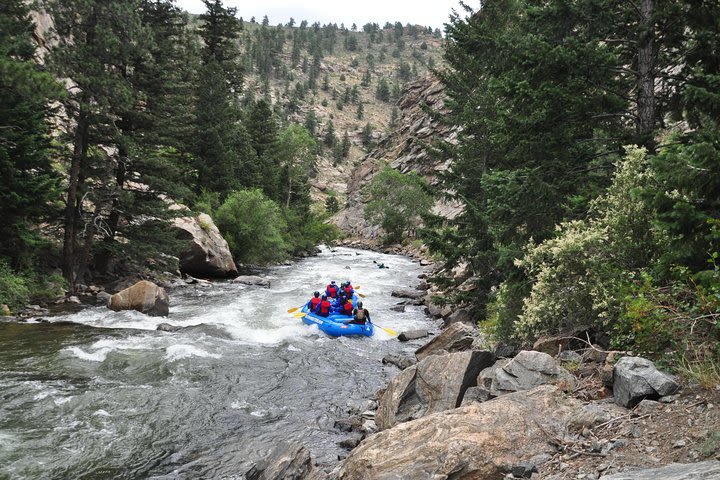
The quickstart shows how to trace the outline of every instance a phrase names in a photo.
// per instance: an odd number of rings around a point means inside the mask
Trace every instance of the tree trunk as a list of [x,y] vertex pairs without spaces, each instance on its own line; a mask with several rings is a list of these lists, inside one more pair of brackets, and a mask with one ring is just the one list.
[[638,73],[637,96],[638,120],[637,129],[640,140],[650,151],[654,151],[654,142],[653,133],[656,121],[655,74],[656,55],[654,38],[655,34],[655,29],[653,16],[654,6],[654,0],[640,0],[639,8],[640,20],[639,24],[641,28],[638,55]]
[[290,172],[288,172],[288,192],[286,200],[286,208],[289,208],[290,206],[291,197],[292,193],[292,178],[290,174]]
[[[102,273],[107,273],[111,255],[111,245],[115,242],[115,238],[120,219],[120,193],[113,198],[111,212],[107,221],[108,233],[103,242],[105,246],[103,250],[98,256],[96,267]],[[120,146],[118,153],[118,161],[115,178],[116,177],[118,190],[122,192],[126,178],[127,173],[128,153],[126,147]]]
[[73,292],[76,278],[75,280],[75,246],[77,218],[77,196],[80,172],[80,167],[86,156],[88,145],[88,128],[89,128],[87,116],[82,106],[81,106],[75,133],[73,152],[69,174],[69,181],[67,193],[67,200],[64,223],[63,270],[63,275],[70,285]]

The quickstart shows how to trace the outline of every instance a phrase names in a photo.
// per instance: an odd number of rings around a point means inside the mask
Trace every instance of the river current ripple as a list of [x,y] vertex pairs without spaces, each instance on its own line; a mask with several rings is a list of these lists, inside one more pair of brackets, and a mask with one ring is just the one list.
[[[270,288],[219,282],[208,288],[196,286],[170,289],[171,306],[169,318],[151,318],[135,312],[113,312],[103,307],[87,308],[79,313],[51,318],[51,323],[0,324],[0,479],[129,479],[236,478],[281,442],[298,441],[309,447],[315,461],[329,464],[344,452],[336,443],[347,436],[333,427],[335,421],[363,408],[397,370],[380,362],[387,353],[412,353],[419,343],[402,344],[378,328],[374,337],[333,339],[285,312],[307,301],[310,293],[332,280],[353,280],[375,322],[398,331],[421,328],[435,331],[438,325],[423,314],[422,307],[408,307],[403,314],[389,309],[399,301],[389,295],[393,289],[417,286],[421,268],[406,257],[345,248],[323,249],[319,256],[269,270]],[[171,333],[155,331],[159,323],[198,327]],[[383,263],[391,268],[379,270],[372,260]]]

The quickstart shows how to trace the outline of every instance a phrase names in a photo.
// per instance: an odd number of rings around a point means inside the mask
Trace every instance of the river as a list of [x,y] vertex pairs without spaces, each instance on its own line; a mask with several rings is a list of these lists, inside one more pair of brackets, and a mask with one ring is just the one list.
[[[300,305],[329,280],[353,280],[375,322],[398,331],[420,328],[435,330],[437,325],[423,314],[422,307],[408,307],[403,314],[389,310],[399,300],[390,296],[391,289],[416,286],[422,268],[408,258],[345,248],[323,249],[321,255],[269,270],[270,288],[219,282],[208,288],[197,286],[170,289],[171,306],[168,318],[148,317],[136,312],[113,312],[103,307],[89,307],[78,313],[50,318],[51,323],[0,323],[0,479],[235,478],[282,441],[299,441],[309,448],[316,462],[331,463],[344,452],[336,443],[347,436],[334,428],[334,422],[366,407],[368,401],[398,370],[380,363],[387,353],[411,353],[419,344],[402,344],[379,328],[372,338],[330,338],[286,312]],[[175,332],[155,331],[159,323],[199,327]],[[378,269],[372,260],[385,263],[390,269]]]

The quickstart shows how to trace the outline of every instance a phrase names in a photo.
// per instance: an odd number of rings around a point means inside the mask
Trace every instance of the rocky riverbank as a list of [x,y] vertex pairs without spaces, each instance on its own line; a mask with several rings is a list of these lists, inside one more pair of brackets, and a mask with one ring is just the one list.
[[[428,304],[429,312],[444,320],[445,330],[424,344],[425,332],[407,332],[402,339],[416,347],[414,354],[385,357],[382,362],[399,368],[397,375],[360,411],[348,412],[352,416],[337,420],[335,426],[348,435],[340,444],[350,452],[335,465],[314,465],[306,449],[299,445],[283,446],[246,474],[245,478],[411,479],[598,479],[609,480],[650,478],[654,480],[675,479],[720,478],[720,392],[689,384],[661,371],[650,361],[627,353],[606,350],[588,335],[543,339],[530,350],[514,351],[504,347],[488,350],[481,335],[464,313]],[[394,292],[402,304],[429,301],[433,293],[422,290]]]

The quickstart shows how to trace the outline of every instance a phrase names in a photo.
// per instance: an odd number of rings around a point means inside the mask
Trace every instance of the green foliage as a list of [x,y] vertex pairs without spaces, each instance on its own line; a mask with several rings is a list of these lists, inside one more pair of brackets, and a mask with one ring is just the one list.
[[525,255],[516,264],[527,271],[532,281],[532,288],[515,328],[517,335],[523,338],[531,338],[545,332],[565,331],[584,326],[608,327],[620,314],[622,306],[622,291],[633,278],[637,278],[642,268],[648,265],[663,241],[663,236],[653,229],[653,210],[639,198],[638,191],[652,183],[652,174],[648,172],[645,150],[630,147],[624,161],[618,165],[613,182],[606,192],[591,203],[588,219],[564,222],[558,227],[556,236],[539,244],[529,243]]
[[340,207],[339,204],[337,197],[334,195],[330,195],[326,200],[325,207],[328,213],[332,215],[338,212]]
[[378,83],[376,91],[376,98],[387,103],[390,99],[390,88],[387,81],[383,76]]
[[431,195],[427,192],[427,186],[423,179],[414,172],[405,175],[392,168],[386,168],[374,177],[364,192],[367,202],[365,213],[368,219],[381,227],[385,232],[385,243],[392,243],[401,242],[405,233],[417,228],[420,224],[422,215],[427,214],[433,202]]
[[29,289],[26,283],[26,279],[14,273],[5,261],[0,260],[0,304],[6,304],[12,309],[16,308],[25,304],[29,298]]
[[287,258],[289,253],[289,248],[283,237],[283,233],[288,227],[280,208],[277,204],[263,194],[261,190],[256,189],[232,192],[215,213],[214,219],[216,224],[227,241],[234,258],[241,263],[265,263],[281,261]]

